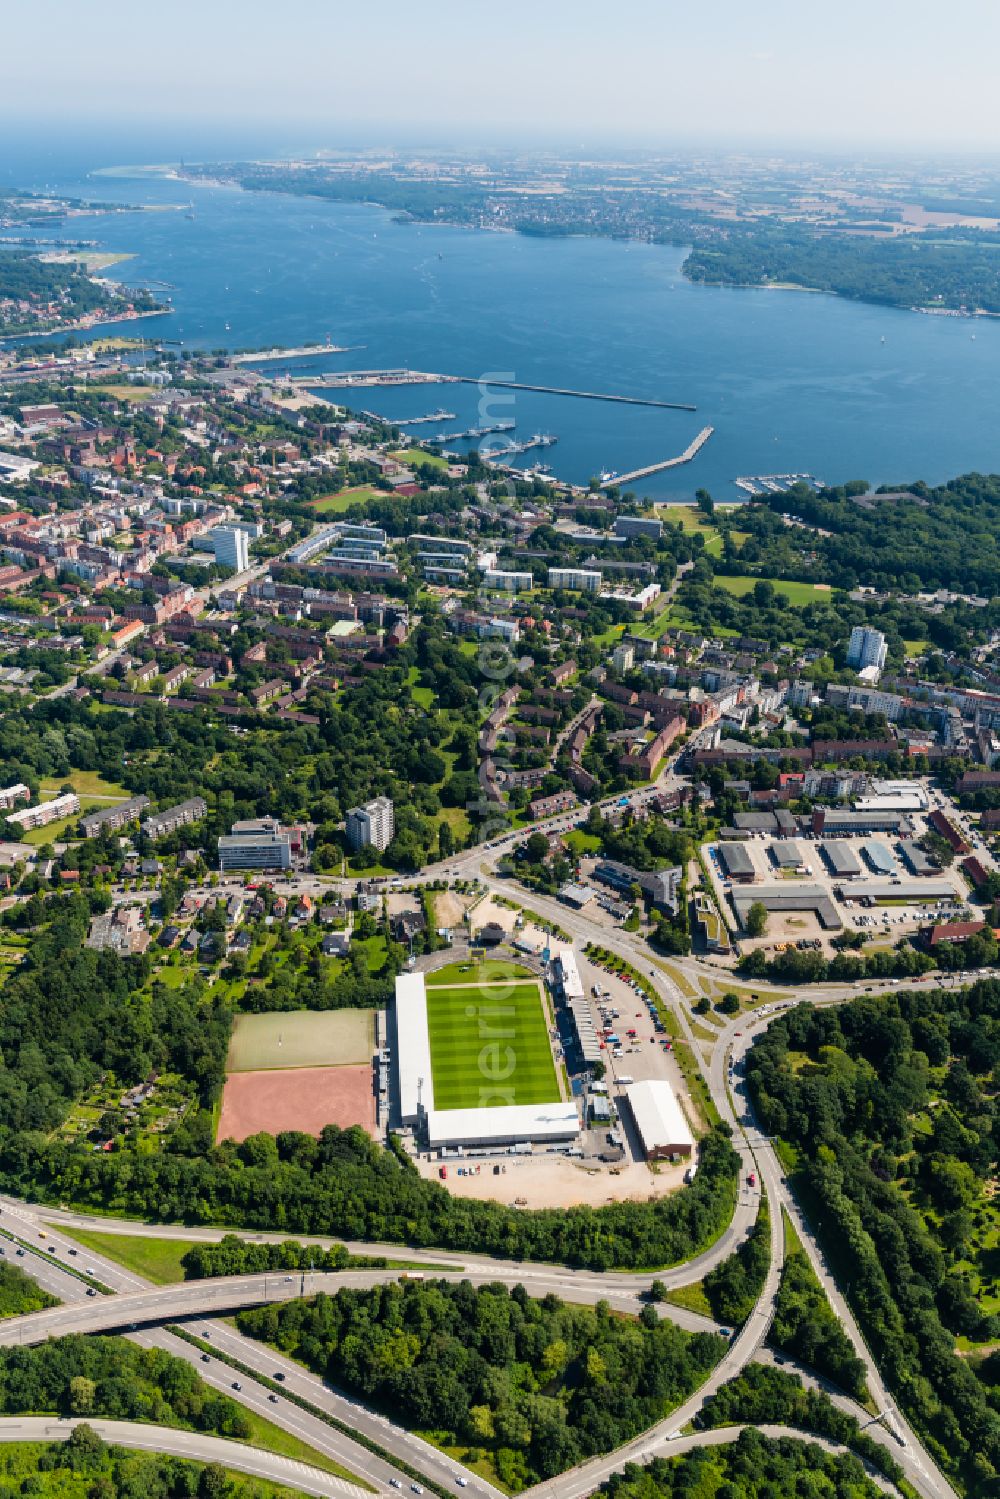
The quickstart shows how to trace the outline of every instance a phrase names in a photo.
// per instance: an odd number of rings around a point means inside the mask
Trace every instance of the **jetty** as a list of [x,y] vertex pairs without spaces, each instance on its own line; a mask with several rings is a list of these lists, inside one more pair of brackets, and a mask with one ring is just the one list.
[[488,387],[556,395],[565,397],[665,409],[693,412],[697,409],[693,404],[666,401],[659,399],[548,386],[542,384],[477,377],[451,376],[446,378],[460,383],[480,385]]
[[443,444],[462,439],[473,439],[499,433],[514,431],[517,424],[513,421],[503,421],[494,424],[486,425],[477,425],[465,430],[441,434],[428,440],[439,444]]
[[380,421],[391,420],[395,426],[405,427],[423,424],[434,423],[445,420],[456,420],[456,413],[443,408],[434,412],[410,418],[394,418],[390,419],[372,412],[364,412],[368,416],[373,416]]
[[233,354],[229,358],[229,362],[234,365],[241,365],[286,359],[295,359],[328,354],[337,354],[356,351],[365,346],[339,346],[327,341],[327,343],[289,348],[276,347],[266,351]]
[[602,481],[600,488],[607,489],[637,481],[662,471],[690,462],[713,434],[714,430],[713,426],[705,426],[681,454],[625,473],[619,474]]
[[[696,405],[653,398],[549,386],[541,384],[428,372],[400,368],[393,369],[329,372],[312,376],[295,376],[291,383],[308,385],[317,388],[339,388],[351,386],[381,386],[441,384],[466,384],[488,388],[530,392],[625,405],[690,412],[697,411]],[[273,356],[251,356],[259,359]],[[339,352],[333,348],[325,352]]]

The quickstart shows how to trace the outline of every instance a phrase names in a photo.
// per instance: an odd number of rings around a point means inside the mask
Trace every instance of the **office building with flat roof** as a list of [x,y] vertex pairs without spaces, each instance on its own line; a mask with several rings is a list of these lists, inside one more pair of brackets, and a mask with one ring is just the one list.
[[222,872],[235,869],[274,869],[285,870],[291,867],[291,837],[287,831],[279,829],[275,822],[237,831],[239,824],[234,825],[234,832],[219,838],[219,867]]

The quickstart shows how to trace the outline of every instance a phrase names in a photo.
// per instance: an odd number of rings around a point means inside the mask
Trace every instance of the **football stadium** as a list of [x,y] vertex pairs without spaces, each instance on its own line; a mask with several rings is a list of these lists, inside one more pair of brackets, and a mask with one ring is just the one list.
[[395,988],[396,1059],[401,1123],[425,1138],[429,1148],[477,1147],[486,1149],[520,1144],[565,1142],[575,1139],[580,1127],[576,1103],[562,1099],[550,1042],[542,993],[538,981],[486,981],[436,986],[421,973],[399,975]]

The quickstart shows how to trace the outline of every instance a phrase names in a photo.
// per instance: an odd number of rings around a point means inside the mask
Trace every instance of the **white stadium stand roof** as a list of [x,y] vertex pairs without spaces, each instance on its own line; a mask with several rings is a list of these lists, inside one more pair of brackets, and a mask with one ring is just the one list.
[[428,1135],[430,1147],[449,1146],[501,1146],[522,1141],[553,1142],[572,1139],[580,1132],[580,1121],[576,1102],[556,1102],[551,1103],[448,1110],[430,1110],[428,1116]]
[[401,1118],[404,1124],[415,1124],[418,1117],[418,1098],[424,1109],[430,1111],[434,1106],[434,1100],[424,975],[418,973],[398,975],[395,982],[396,1036]]

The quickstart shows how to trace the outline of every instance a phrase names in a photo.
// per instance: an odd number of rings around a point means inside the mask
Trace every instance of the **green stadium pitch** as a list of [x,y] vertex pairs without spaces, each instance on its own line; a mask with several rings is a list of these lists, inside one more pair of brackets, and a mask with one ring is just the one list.
[[559,1101],[560,1095],[542,996],[537,982],[477,984],[430,988],[426,991],[428,1024],[435,1109],[443,1110],[527,1105]]

